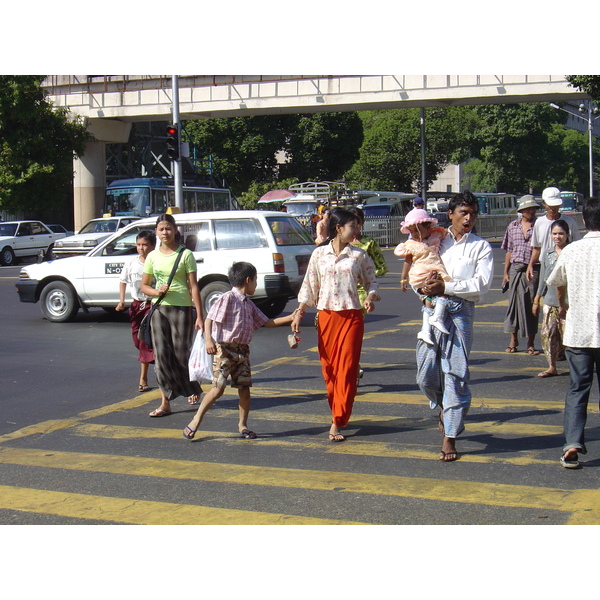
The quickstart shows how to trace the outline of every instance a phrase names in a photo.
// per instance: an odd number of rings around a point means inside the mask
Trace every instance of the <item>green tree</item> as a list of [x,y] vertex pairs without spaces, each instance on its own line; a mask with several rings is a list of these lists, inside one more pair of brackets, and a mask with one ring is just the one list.
[[591,98],[597,102],[600,102],[600,75],[567,75],[566,78],[572,87],[575,87],[582,91],[586,92]]
[[363,128],[361,120],[356,112],[334,112],[332,113],[322,113],[295,115],[294,126],[289,133],[286,143],[285,151],[289,161],[280,167],[280,173],[288,177],[295,177],[300,181],[319,181],[324,180],[335,181],[341,178],[359,156],[359,149],[363,141]]
[[[354,186],[367,189],[380,189],[409,192],[421,190],[421,144],[420,113],[419,109],[399,109],[393,110],[364,111],[359,114],[363,122],[364,132],[364,140],[359,152],[359,158],[345,176]],[[425,113],[425,156],[427,185],[430,185],[451,160],[462,161],[468,154],[464,144],[467,133],[476,125],[472,114],[466,107],[451,107],[447,108],[426,108]]]
[[[185,126],[186,132],[200,155],[212,155],[220,171],[227,179],[234,193],[238,196],[249,189],[252,183],[274,184],[278,179],[318,180],[339,178],[355,159],[362,139],[362,128],[360,120],[355,113],[317,113],[223,118],[188,121]],[[285,155],[287,162],[280,165],[277,161],[277,155],[280,151]]]
[[470,131],[467,145],[470,149],[472,158],[481,159],[469,167],[471,174],[471,190],[484,191],[476,188],[480,185],[488,191],[522,192],[546,187],[552,164],[557,158],[556,146],[550,143],[549,137],[553,124],[564,124],[566,115],[542,103],[532,104],[488,105],[476,106],[471,109],[478,119],[478,126]]
[[69,120],[67,109],[55,109],[46,99],[46,95],[41,86],[44,76],[14,76],[2,75],[0,79],[0,208],[12,212],[24,211],[30,213],[52,209],[64,208],[71,196],[74,156],[83,154],[86,142],[91,138],[84,126],[76,121]]
[[220,171],[227,179],[234,193],[238,195],[247,190],[252,182],[270,182],[277,178],[276,169],[277,165],[276,154],[285,146],[286,134],[290,127],[290,115],[276,115],[209,119],[188,121],[185,126],[187,134],[201,156],[212,155]]

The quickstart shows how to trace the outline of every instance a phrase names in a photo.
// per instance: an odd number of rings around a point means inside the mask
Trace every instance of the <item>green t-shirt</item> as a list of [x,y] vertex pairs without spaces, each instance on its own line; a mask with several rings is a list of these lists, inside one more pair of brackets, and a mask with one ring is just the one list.
[[[188,287],[187,278],[188,273],[197,271],[197,267],[195,259],[192,252],[184,247],[182,256],[170,286],[169,290],[161,302],[162,304],[174,306],[192,306],[192,298]],[[149,253],[146,259],[144,267],[144,273],[151,274],[156,278],[156,288],[163,284],[167,284],[178,254],[177,252],[168,255],[162,254],[158,248]]]

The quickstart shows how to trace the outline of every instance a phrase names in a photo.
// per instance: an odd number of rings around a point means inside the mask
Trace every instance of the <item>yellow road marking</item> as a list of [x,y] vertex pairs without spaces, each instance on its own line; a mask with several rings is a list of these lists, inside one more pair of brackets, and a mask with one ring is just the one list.
[[[331,444],[325,436],[325,431],[321,437],[308,439],[304,436],[287,435],[285,438],[275,435],[259,433],[259,437],[252,443],[264,446],[275,446],[291,450],[307,451],[312,450],[335,454],[407,459],[438,460],[439,446],[428,446],[422,443],[416,444],[404,444],[364,441],[353,437],[350,444]],[[181,429],[172,429],[105,425],[84,423],[76,426],[68,432],[78,436],[111,439],[159,439],[182,440]],[[534,451],[515,451],[513,456],[498,457],[489,455],[463,454],[461,460],[468,463],[526,465],[557,465],[557,460],[539,459]],[[194,438],[197,442],[208,443],[216,442],[231,446],[240,444],[239,437],[232,431],[199,430]]]
[[[569,490],[554,488],[454,480],[312,470],[163,459],[41,450],[35,450],[0,447],[0,463],[127,475],[215,482],[219,483],[328,491],[343,491],[349,493],[418,498],[429,500],[571,512],[593,512],[596,516],[600,502],[600,490]],[[583,522],[589,515],[577,515],[578,522]]]
[[0,508],[5,509],[56,515],[67,517],[142,525],[180,525],[191,524],[214,525],[307,525],[362,524],[357,522],[261,512],[162,502],[41,490],[20,487],[0,486]]

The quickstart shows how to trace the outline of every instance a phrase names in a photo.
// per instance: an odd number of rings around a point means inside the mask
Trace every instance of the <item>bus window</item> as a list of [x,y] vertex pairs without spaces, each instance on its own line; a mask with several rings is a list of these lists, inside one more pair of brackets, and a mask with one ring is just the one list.
[[150,205],[149,200],[149,188],[135,188],[110,190],[110,188],[106,190],[106,203],[105,208],[106,212],[114,216],[126,216],[130,215],[145,216],[148,214],[147,209]]

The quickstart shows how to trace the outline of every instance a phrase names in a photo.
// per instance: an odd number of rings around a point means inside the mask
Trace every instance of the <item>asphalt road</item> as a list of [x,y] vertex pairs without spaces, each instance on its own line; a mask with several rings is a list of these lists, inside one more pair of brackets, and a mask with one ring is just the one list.
[[367,318],[361,365],[365,369],[345,443],[328,443],[328,410],[316,349],[316,338],[311,313],[306,314],[299,349],[290,350],[286,342],[288,328],[258,330],[251,347],[254,381],[250,426],[260,435],[256,440],[243,440],[237,436],[237,400],[231,388],[209,412],[193,443],[180,435],[194,411],[180,398],[174,402],[172,416],[151,420],[147,413],[158,405],[156,388],[142,395],[137,392],[138,366],[126,316],[93,310],[70,323],[56,325],[43,319],[38,305],[20,303],[14,286],[20,267],[0,267],[1,340],[0,385],[2,392],[0,426],[0,524],[381,524],[508,524],[531,525],[600,523],[598,471],[600,451],[596,388],[591,400],[587,434],[589,452],[583,468],[574,472],[560,467],[563,401],[568,382],[567,363],[559,363],[560,376],[541,380],[535,375],[547,365],[544,356],[527,356],[523,339],[518,354],[504,354],[509,336],[501,331],[507,301],[500,291],[503,254],[495,243],[495,279],[490,292],[477,309],[471,368],[473,404],[457,446],[462,455],[456,463],[438,461],[441,440],[436,417],[415,385],[415,337],[421,323],[417,297],[399,289],[401,264],[388,248],[384,252],[391,272],[381,279],[382,300]]

